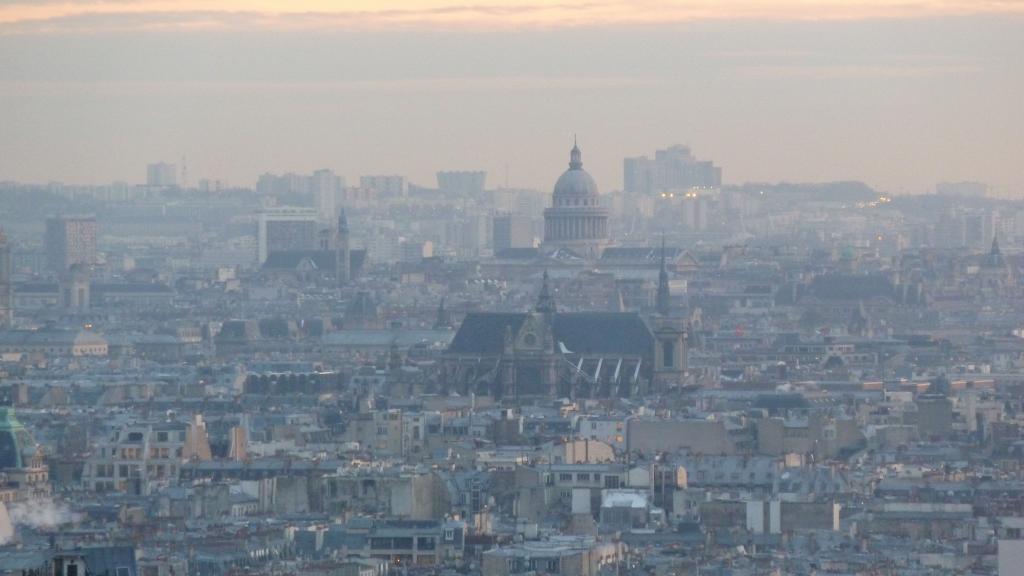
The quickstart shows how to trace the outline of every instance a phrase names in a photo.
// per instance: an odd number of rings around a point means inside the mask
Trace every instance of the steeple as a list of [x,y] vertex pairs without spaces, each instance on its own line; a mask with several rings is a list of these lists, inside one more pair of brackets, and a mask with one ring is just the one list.
[[451,318],[449,313],[445,306],[446,297],[442,296],[437,310],[434,328],[437,329],[446,329],[451,328]]
[[659,279],[656,298],[656,310],[659,315],[668,316],[670,311],[670,297],[669,279],[666,265],[665,246],[664,238],[662,238],[660,261]]
[[347,233],[349,229],[348,224],[346,212],[344,208],[339,211],[338,222],[338,231],[341,232],[343,231]]
[[577,170],[582,169],[582,164],[581,153],[574,135],[574,145],[571,151],[570,155],[570,159],[569,168],[572,170]]
[[337,224],[335,243],[335,268],[336,282],[339,287],[345,287],[351,280],[352,275],[351,266],[351,258],[349,238],[349,230],[346,212],[343,207],[339,212]]
[[556,306],[554,298],[550,291],[548,271],[545,269],[543,276],[543,281],[542,285],[534,311],[545,314],[554,314],[556,311]]
[[1005,264],[998,241],[998,237],[994,234],[990,251],[985,260],[985,265],[990,268],[1001,268],[1005,266]]

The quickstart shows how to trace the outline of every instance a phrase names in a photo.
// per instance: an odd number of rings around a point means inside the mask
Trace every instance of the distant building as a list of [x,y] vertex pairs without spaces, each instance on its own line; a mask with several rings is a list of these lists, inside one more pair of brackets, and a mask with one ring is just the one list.
[[492,246],[495,254],[513,248],[531,248],[534,244],[532,221],[529,217],[520,215],[506,213],[497,215],[493,218],[492,239]]
[[108,341],[97,333],[83,330],[79,331],[51,330],[18,330],[0,332],[0,354],[18,354],[31,355],[36,354],[48,357],[70,357],[93,356],[104,357],[108,355]]
[[472,313],[466,316],[445,354],[445,380],[455,386],[460,393],[492,394],[496,397],[554,396],[591,397],[624,397],[681,384],[687,368],[685,340],[686,332],[682,324],[660,316],[649,320],[636,313],[624,312],[557,312],[546,274],[534,311],[526,313]]
[[398,197],[406,195],[406,181],[403,176],[395,175],[371,175],[360,177],[360,188],[375,190],[378,196],[393,197]]
[[322,221],[327,222],[333,221],[337,214],[336,203],[337,194],[344,188],[345,182],[343,178],[334,174],[332,170],[323,169],[315,171],[311,178],[311,186],[314,197],[314,201],[317,203],[319,216]]
[[990,188],[988,185],[980,182],[966,181],[962,182],[943,182],[936,185],[935,190],[937,195],[944,196],[955,196],[977,198],[981,198],[985,197],[989,194]]
[[49,266],[52,271],[62,273],[75,264],[90,266],[95,265],[97,258],[97,225],[95,216],[62,216],[50,218],[46,221],[45,249]]
[[717,188],[721,186],[721,168],[708,161],[699,161],[693,155],[689,147],[676,145],[663,150],[657,150],[654,159],[644,156],[624,159],[624,190],[629,193],[651,194],[666,191],[684,190],[696,187],[708,187]]
[[209,460],[211,456],[205,424],[198,415],[192,423],[172,421],[166,422],[140,422],[123,426],[93,451],[85,465],[82,476],[82,484],[89,489],[98,492],[118,491],[138,495],[150,494],[151,486],[177,479],[180,465],[190,459]]
[[443,191],[464,195],[473,196],[478,195],[484,191],[486,182],[486,172],[482,171],[441,171],[437,173],[437,180],[439,189]]
[[161,162],[147,165],[147,177],[146,182],[147,186],[156,187],[172,187],[177,185],[177,165]]
[[318,236],[318,210],[306,208],[280,208],[260,213],[258,221],[258,263],[263,264],[271,253],[278,252],[311,251],[319,249]]
[[46,465],[42,448],[16,417],[14,408],[3,405],[0,409],[0,473],[5,479],[7,484],[15,490],[14,499],[20,501],[49,496],[51,492],[48,466]]
[[13,322],[13,309],[14,305],[12,275],[12,268],[11,247],[6,235],[0,230],[0,330],[9,328]]
[[552,205],[544,211],[545,227],[544,243],[546,248],[567,250],[582,258],[590,260],[599,258],[603,249],[609,243],[608,210],[602,205],[597,186],[594,180],[583,168],[580,149],[575,144],[570,154],[569,169],[559,178],[554,187]]
[[261,195],[288,195],[297,196],[301,199],[309,198],[321,222],[333,222],[337,212],[337,203],[338,197],[346,187],[345,178],[328,169],[320,169],[309,175],[287,173],[279,175],[268,173],[263,174],[257,179],[256,192]]

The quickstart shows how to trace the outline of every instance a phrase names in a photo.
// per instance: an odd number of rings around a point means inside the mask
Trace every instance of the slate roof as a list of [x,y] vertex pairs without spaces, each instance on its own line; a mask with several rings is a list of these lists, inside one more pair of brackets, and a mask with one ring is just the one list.
[[[553,329],[556,342],[561,342],[570,352],[585,354],[610,354],[643,356],[649,353],[653,345],[653,335],[643,319],[637,313],[584,312],[580,313],[561,313],[554,316]],[[517,334],[527,317],[526,313],[470,313],[465,318],[448,349],[448,353],[467,354],[499,354],[503,348],[506,328],[510,328],[513,334]]]
[[538,248],[530,247],[525,247],[523,248],[509,248],[499,251],[495,254],[495,258],[500,259],[531,260],[540,258],[543,254]]
[[[153,294],[173,294],[174,290],[166,284],[149,282],[117,282],[111,283],[95,282],[90,284],[92,292],[96,294],[138,294],[142,293]],[[60,288],[58,283],[46,282],[26,282],[16,284],[15,293],[44,295],[53,294],[59,294]]]
[[[661,260],[662,250],[661,246],[657,247],[639,246],[641,247],[608,247],[603,250],[600,260],[603,261],[618,260],[635,261],[647,261],[655,263]],[[665,247],[664,252],[665,258],[670,261],[673,261],[681,256],[685,251],[677,247]]]
[[879,274],[865,275],[829,274],[814,278],[810,286],[810,292],[821,298],[844,300],[869,299],[875,297],[891,297],[894,291],[893,284],[884,276]]
[[469,354],[497,354],[503,350],[506,327],[511,328],[513,334],[517,333],[528,315],[524,313],[468,313],[447,350],[452,353]]
[[[304,258],[308,258],[315,264],[318,269],[328,272],[333,272],[335,268],[335,254],[333,250],[291,250],[270,252],[263,266],[263,270],[294,270]],[[367,251],[363,249],[352,249],[350,253],[350,268],[354,271],[361,269],[366,259]]]
[[590,354],[595,353],[608,353],[643,356],[649,353],[653,346],[653,336],[649,328],[640,316],[635,313],[599,312],[557,314],[554,319],[554,333],[556,341],[562,342],[570,352]]

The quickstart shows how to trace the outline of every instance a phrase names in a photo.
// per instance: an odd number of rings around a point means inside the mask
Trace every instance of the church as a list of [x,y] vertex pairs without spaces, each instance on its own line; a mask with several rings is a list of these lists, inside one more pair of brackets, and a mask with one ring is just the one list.
[[533,397],[605,398],[634,396],[665,391],[683,384],[687,366],[686,330],[684,320],[670,316],[668,276],[663,267],[659,283],[657,312],[647,317],[635,312],[558,312],[546,272],[534,310],[521,313],[470,313],[464,319],[443,357],[443,380],[451,391],[467,394],[472,393],[516,400]]
[[[625,397],[661,392],[683,385],[687,368],[686,321],[672,315],[666,248],[662,245],[654,314],[642,315],[636,312],[559,312],[546,268],[534,310],[520,313],[468,313],[443,356],[443,380],[448,390],[464,394],[474,393],[518,401],[527,398],[551,397],[594,398]],[[598,262],[609,243],[608,212],[601,204],[595,181],[582,167],[581,151],[574,142],[568,168],[556,182],[552,196],[552,206],[545,211],[544,250],[571,254],[574,259]]]

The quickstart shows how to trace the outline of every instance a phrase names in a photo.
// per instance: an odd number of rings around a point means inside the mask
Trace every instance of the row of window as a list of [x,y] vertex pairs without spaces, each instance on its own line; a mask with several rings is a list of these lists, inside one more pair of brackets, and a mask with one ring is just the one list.
[[[600,483],[603,476],[599,473],[579,472],[574,474],[570,472],[563,472],[558,474],[558,479],[559,483],[572,483],[573,481],[581,483]],[[604,483],[604,487],[614,489],[620,487],[621,480],[619,476],[615,475],[606,475],[603,477]],[[554,485],[554,475],[546,475],[546,484],[550,486]]]

